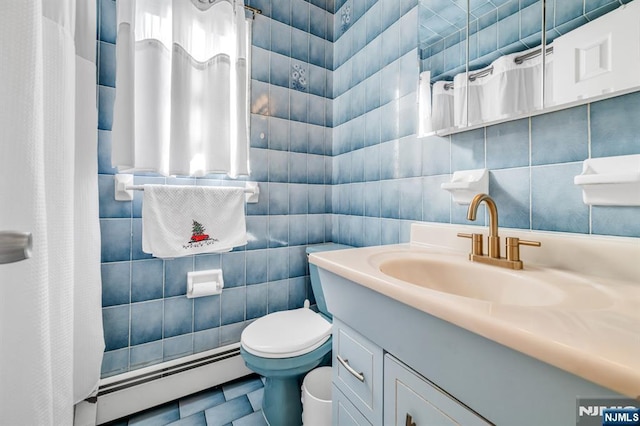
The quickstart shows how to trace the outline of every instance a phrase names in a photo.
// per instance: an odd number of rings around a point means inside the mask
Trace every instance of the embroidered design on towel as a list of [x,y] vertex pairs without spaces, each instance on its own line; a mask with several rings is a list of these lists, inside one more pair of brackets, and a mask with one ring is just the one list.
[[202,247],[207,245],[211,245],[218,241],[218,239],[210,237],[209,235],[205,233],[206,230],[204,226],[196,220],[192,219],[192,234],[189,242],[182,247],[185,249],[189,249],[195,247]]

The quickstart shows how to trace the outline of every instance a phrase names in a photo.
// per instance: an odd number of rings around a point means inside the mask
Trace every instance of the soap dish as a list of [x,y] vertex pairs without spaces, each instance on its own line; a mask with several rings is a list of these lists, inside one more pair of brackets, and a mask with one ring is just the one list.
[[452,194],[453,200],[455,202],[462,205],[469,204],[476,194],[489,192],[489,176],[488,169],[477,169],[477,170],[455,171],[450,182],[442,183],[441,188],[448,191]]
[[588,205],[613,206],[640,206],[640,154],[587,159],[583,163],[583,170],[581,174],[574,177],[574,183],[582,188],[584,203]]

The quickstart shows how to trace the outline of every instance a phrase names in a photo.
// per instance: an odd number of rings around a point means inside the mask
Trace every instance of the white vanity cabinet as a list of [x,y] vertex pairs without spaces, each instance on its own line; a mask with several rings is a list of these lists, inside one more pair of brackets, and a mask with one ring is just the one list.
[[407,367],[388,353],[384,360],[384,425],[392,426],[453,426],[457,425],[474,426],[487,426],[491,424],[467,407],[423,377]]

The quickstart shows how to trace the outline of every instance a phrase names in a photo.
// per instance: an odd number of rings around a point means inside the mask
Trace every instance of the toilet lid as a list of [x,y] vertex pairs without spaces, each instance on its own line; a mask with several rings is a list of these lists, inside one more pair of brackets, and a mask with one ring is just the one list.
[[286,358],[305,354],[319,347],[328,340],[331,334],[331,323],[315,312],[306,308],[301,308],[294,310],[276,312],[260,318],[245,328],[241,337],[241,343],[245,350],[254,355],[266,358]]

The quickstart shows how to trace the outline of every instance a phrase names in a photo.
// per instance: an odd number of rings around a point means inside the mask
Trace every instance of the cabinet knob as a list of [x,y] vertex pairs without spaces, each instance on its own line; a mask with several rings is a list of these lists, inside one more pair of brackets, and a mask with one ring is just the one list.
[[408,412],[406,415],[406,419],[405,426],[416,426],[416,425],[415,421],[414,423],[412,417]]

